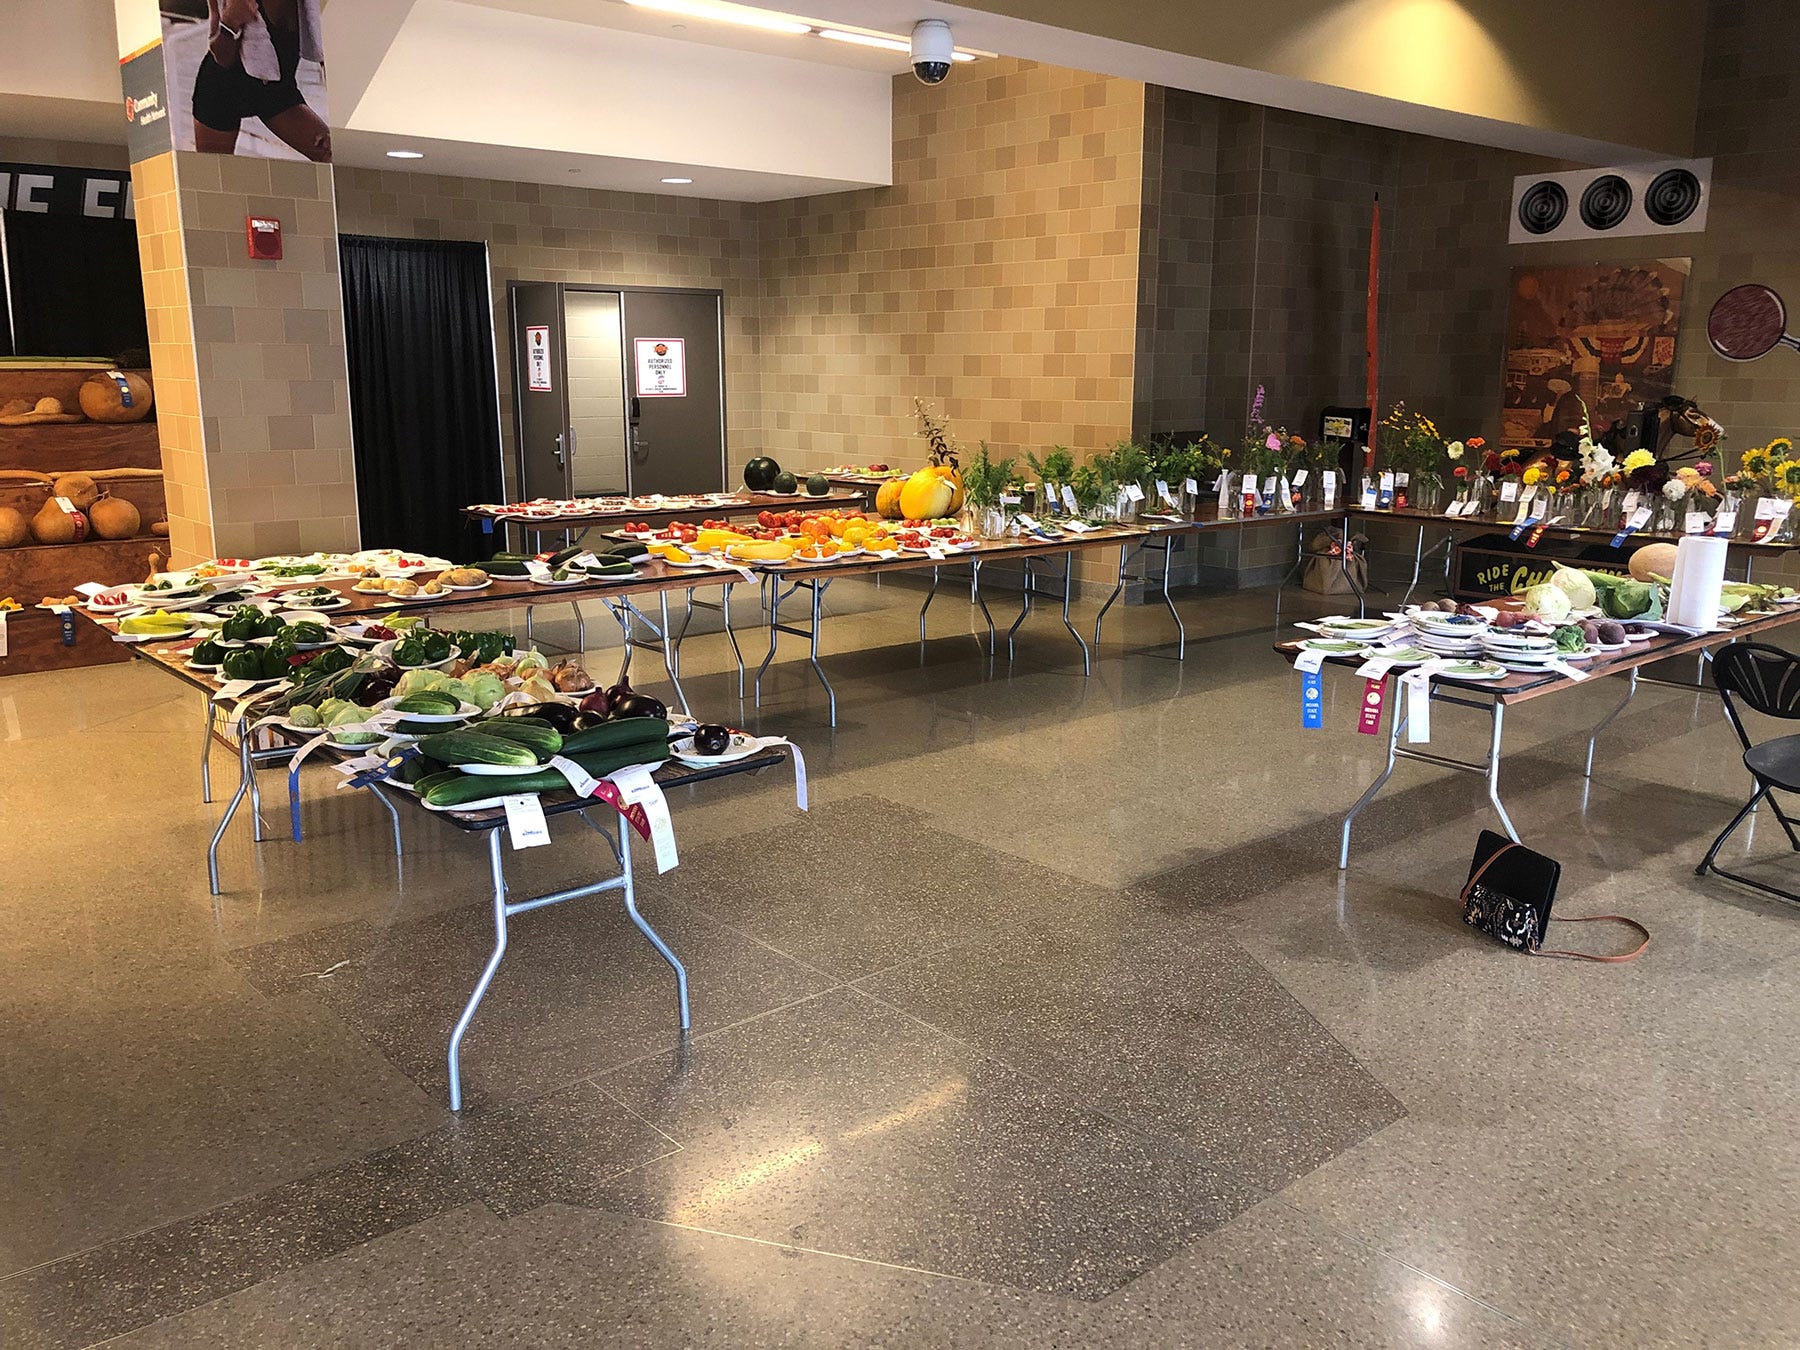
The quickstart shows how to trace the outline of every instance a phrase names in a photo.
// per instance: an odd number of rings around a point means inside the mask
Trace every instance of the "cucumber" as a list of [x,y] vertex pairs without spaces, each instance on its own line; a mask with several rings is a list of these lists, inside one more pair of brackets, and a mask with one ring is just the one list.
[[427,736],[418,743],[421,753],[453,766],[469,763],[476,763],[518,767],[535,766],[540,760],[531,748],[502,737],[460,730]]
[[530,575],[523,560],[501,559],[490,559],[483,567],[490,575],[517,577]]
[[544,762],[561,751],[564,743],[561,735],[554,728],[523,718],[500,717],[480,723],[472,729],[477,733],[518,743],[537,753],[538,762]]
[[433,789],[455,782],[480,781],[469,775],[463,774],[460,770],[452,768],[442,769],[415,781],[412,786],[420,797],[425,798]]
[[450,807],[499,797],[544,792],[567,786],[567,781],[555,770],[499,778],[459,774],[452,780],[435,781],[429,789],[421,788],[421,798],[432,807]]
[[425,779],[446,772],[448,766],[422,754],[407,759],[395,772],[392,777],[400,782],[412,785],[416,785]]
[[462,729],[459,725],[433,721],[429,722],[423,721],[403,720],[393,725],[392,730],[400,734],[420,737],[443,733],[453,730]]
[[457,699],[439,692],[422,691],[402,699],[392,706],[399,711],[412,714],[433,715],[448,715],[458,712],[460,705]]
[[591,775],[601,777],[632,765],[665,763],[670,757],[667,742],[659,744],[641,744],[567,756]]
[[570,756],[624,746],[661,742],[666,745],[669,733],[669,724],[665,719],[649,718],[620,718],[563,737],[562,753]]
[[553,569],[564,567],[575,558],[587,551],[585,547],[578,545],[566,548],[556,553],[546,560],[549,567]]

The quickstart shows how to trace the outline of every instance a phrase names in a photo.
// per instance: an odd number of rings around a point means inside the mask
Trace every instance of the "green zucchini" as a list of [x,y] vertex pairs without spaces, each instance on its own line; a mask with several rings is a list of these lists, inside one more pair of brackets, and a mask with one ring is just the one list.
[[667,761],[670,757],[668,746],[666,742],[659,744],[647,744],[629,745],[608,750],[576,754],[567,756],[592,776],[603,777],[625,767],[644,764],[658,765]]
[[447,771],[448,766],[425,755],[421,754],[406,759],[394,773],[392,777],[400,782],[416,786],[422,780]]
[[473,763],[520,767],[536,765],[540,760],[531,748],[503,737],[460,730],[427,736],[418,743],[421,753],[452,766]]
[[665,718],[620,718],[569,734],[563,738],[562,753],[573,756],[585,752],[599,751],[622,746],[660,742],[667,743],[670,727]]
[[578,545],[566,548],[556,553],[546,560],[549,567],[553,570],[560,567],[564,567],[575,558],[588,550],[583,546]]
[[534,723],[531,719],[499,717],[486,720],[472,728],[476,733],[504,739],[526,746],[537,754],[538,762],[544,762],[561,751],[564,743],[561,735],[551,726]]
[[498,559],[488,560],[483,569],[493,576],[521,577],[530,575],[524,560]]
[[445,694],[423,690],[403,698],[393,705],[396,710],[411,714],[434,715],[449,715],[459,711],[460,704],[457,699]]

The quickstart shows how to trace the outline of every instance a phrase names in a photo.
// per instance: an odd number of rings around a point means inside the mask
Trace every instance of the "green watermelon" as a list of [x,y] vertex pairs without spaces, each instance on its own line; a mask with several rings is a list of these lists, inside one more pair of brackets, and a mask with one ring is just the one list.
[[765,492],[770,490],[781,471],[779,466],[773,459],[766,456],[757,456],[747,463],[744,470],[744,480],[746,487],[753,491]]
[[783,471],[776,475],[770,490],[778,494],[791,495],[798,492],[798,485],[795,475],[789,472]]

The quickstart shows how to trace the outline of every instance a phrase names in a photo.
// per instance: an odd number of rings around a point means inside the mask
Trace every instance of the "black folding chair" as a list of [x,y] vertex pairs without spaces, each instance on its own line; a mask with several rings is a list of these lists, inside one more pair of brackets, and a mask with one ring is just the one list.
[[1788,816],[1772,794],[1775,789],[1800,794],[1800,735],[1783,736],[1757,743],[1751,739],[1738,704],[1762,715],[1785,719],[1800,719],[1800,656],[1769,645],[1739,641],[1721,648],[1712,661],[1712,671],[1725,711],[1744,748],[1744,765],[1755,781],[1756,791],[1713,842],[1696,870],[1697,876],[1712,873],[1791,903],[1800,904],[1800,895],[1715,866],[1715,858],[1726,840],[1763,800],[1768,802],[1795,850],[1800,850],[1800,835],[1796,835],[1796,821]]

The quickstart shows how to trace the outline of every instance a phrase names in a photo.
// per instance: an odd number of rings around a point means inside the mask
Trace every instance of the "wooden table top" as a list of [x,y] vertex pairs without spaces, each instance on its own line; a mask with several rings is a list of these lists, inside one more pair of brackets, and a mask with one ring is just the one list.
[[668,522],[690,518],[725,518],[763,511],[786,511],[858,506],[867,500],[868,493],[846,488],[815,496],[802,492],[792,495],[738,491],[731,502],[706,506],[675,505],[631,508],[554,517],[521,516],[486,506],[470,506],[462,509],[463,516],[521,526],[535,532],[560,531],[621,524],[637,520]]

